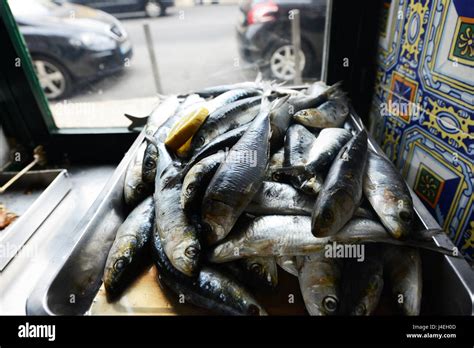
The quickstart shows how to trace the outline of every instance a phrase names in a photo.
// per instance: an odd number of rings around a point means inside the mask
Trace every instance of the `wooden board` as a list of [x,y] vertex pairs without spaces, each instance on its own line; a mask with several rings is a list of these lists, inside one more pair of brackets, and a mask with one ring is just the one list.
[[[168,289],[158,281],[158,276],[156,268],[152,266],[139,276],[135,281],[124,293],[119,300],[112,303],[108,302],[106,296],[105,289],[103,285],[101,287],[95,298],[88,314],[93,315],[205,315],[212,315],[213,313],[190,304],[179,303],[179,297]],[[305,311],[304,304],[300,292],[297,278],[279,269],[279,285],[276,291],[271,293],[253,293],[270,315],[305,315]]]

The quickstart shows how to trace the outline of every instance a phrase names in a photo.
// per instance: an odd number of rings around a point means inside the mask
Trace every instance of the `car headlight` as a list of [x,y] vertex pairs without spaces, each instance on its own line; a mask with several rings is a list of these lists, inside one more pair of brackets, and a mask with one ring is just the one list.
[[115,49],[117,44],[115,40],[107,36],[93,33],[84,33],[80,35],[80,40],[84,46],[90,49],[100,51],[107,50],[111,50]]

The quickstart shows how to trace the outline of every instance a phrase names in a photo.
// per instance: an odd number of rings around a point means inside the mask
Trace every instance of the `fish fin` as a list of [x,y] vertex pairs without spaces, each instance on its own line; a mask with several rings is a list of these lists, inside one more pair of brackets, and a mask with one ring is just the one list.
[[273,110],[277,109],[282,106],[285,102],[287,102],[290,97],[290,95],[286,95],[286,96],[279,98],[276,99],[272,101],[270,105],[270,109]]
[[129,120],[132,122],[128,127],[128,130],[134,130],[134,129],[142,127],[146,125],[148,120],[149,116],[142,117],[138,117],[130,115],[126,113],[124,113],[124,116]]
[[147,144],[153,144],[157,149],[158,147],[158,143],[156,139],[151,136],[147,134],[145,134],[145,139],[147,142]]
[[286,83],[287,85],[287,81],[278,82],[277,80],[272,80],[271,82],[272,86],[275,86],[277,88],[284,86]]
[[263,81],[261,84],[262,92],[262,102],[263,104],[263,100],[268,98],[272,93],[274,90],[272,83],[267,81]]
[[332,85],[325,91],[324,90],[323,95],[327,96],[327,98],[330,98],[330,96],[337,95],[345,92],[341,91],[342,81],[338,81]]

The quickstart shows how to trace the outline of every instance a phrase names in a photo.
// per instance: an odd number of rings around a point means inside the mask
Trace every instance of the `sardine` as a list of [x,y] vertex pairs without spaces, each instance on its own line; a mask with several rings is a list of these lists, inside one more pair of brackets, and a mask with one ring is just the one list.
[[200,96],[197,94],[190,94],[181,102],[176,112],[178,115],[189,107],[195,104],[205,102],[205,99]]
[[[309,160],[309,154],[316,141],[316,137],[303,126],[296,124],[289,127],[286,134],[284,147],[285,151],[284,160],[284,168],[303,168],[303,170],[287,172],[290,180],[294,186],[308,193],[318,193],[322,184],[322,181],[315,181],[313,175],[304,169]],[[280,174],[285,171],[280,171],[275,174]]]
[[220,272],[208,266],[203,267],[195,277],[191,278],[184,275],[180,272],[176,270],[168,258],[161,243],[160,239],[155,232],[153,242],[153,257],[159,273],[159,277],[161,281],[180,297],[184,296],[185,301],[204,308],[212,310],[219,314],[236,315],[267,315],[265,310],[254,298],[248,291],[232,279]]
[[284,147],[283,147],[277,151],[270,157],[268,166],[266,172],[265,176],[265,180],[268,180],[279,181],[277,176],[276,178],[273,173],[275,173],[284,166]]
[[271,109],[270,103],[263,99],[261,111],[238,142],[232,148],[227,155],[225,161],[219,166],[204,195],[202,221],[207,224],[207,239],[211,244],[222,239],[228,234],[240,215],[258,190],[263,180],[269,157],[270,125],[268,115]]
[[308,96],[303,94],[299,95],[288,96],[283,99],[279,107],[274,108],[270,114],[271,132],[272,133],[271,140],[271,148],[272,152],[276,150],[282,146],[285,135],[292,121],[292,116],[301,109],[307,108],[319,105],[327,99],[325,92],[323,94],[315,96],[315,95]]
[[174,115],[178,109],[180,104],[177,96],[169,96],[164,99],[155,109],[150,115],[147,121],[146,129],[145,131],[147,135],[153,136],[161,125]]
[[398,240],[392,237],[381,223],[370,219],[353,217],[336,235],[331,237],[331,240],[341,243],[381,243],[402,246],[409,246],[429,250],[451,256],[453,256],[453,250],[444,246],[434,244],[432,239],[426,240],[408,238],[403,240]]
[[303,126],[295,124],[288,128],[285,138],[284,151],[284,166],[287,167],[300,166],[304,166],[308,163],[309,157],[309,152],[312,148],[316,140],[315,136]]
[[180,202],[181,202],[181,207],[186,211],[201,210],[202,199],[209,183],[219,166],[225,158],[225,152],[217,152],[216,154],[209,156],[200,161],[191,168],[184,178],[183,183]]
[[388,277],[392,290],[394,301],[402,313],[406,315],[412,316],[420,314],[422,291],[422,267],[420,254],[418,249],[409,247],[391,246],[386,246],[384,250],[384,261],[385,271]]
[[214,98],[206,102],[206,107],[209,111],[211,113],[224,106],[232,103],[241,99],[247,98],[255,96],[262,94],[261,90],[254,88],[236,88],[238,89],[233,89],[223,93]]
[[[154,184],[157,173],[157,167],[164,169],[171,162],[171,157],[164,144],[164,140],[170,130],[169,125],[174,120],[172,118],[158,129],[154,136],[147,136],[146,139],[147,143],[143,159],[142,168],[142,175],[143,181],[150,184]],[[162,170],[158,174],[158,178],[161,174]]]
[[352,259],[348,259],[345,265],[343,276],[343,282],[342,286],[345,291],[342,302],[342,314],[361,316],[366,316],[371,315],[378,305],[384,284],[383,277],[383,263],[379,245],[364,245],[364,261]]
[[264,181],[262,185],[252,199],[251,203],[245,208],[245,212],[255,215],[311,215],[312,209],[315,199],[312,197],[297,190],[290,185],[282,183]]
[[314,235],[320,237],[334,235],[350,220],[360,203],[362,196],[363,179],[365,172],[367,153],[367,135],[365,131],[361,131],[348,142],[341,150],[332,164],[322,188],[317,198],[312,215],[312,230]]
[[275,257],[277,264],[284,270],[290,274],[294,276],[298,277],[298,271],[296,263],[296,256],[277,256],[279,257]]
[[308,95],[318,95],[324,93],[329,87],[322,81],[317,81],[313,83],[306,89],[305,93]]
[[139,273],[141,268],[146,265],[148,259],[154,218],[154,204],[151,196],[139,204],[128,216],[117,231],[116,236],[108,255],[104,272],[104,283],[107,295],[111,300],[115,299],[130,283]]
[[331,99],[325,102],[316,108],[307,109],[301,110],[293,116],[294,120],[305,126],[316,128],[338,127],[342,126],[349,113],[349,107],[344,97],[339,99]]
[[177,96],[170,96],[168,97],[160,97],[160,99],[163,99],[157,107],[149,116],[143,117],[136,117],[128,114],[124,114],[132,123],[128,127],[129,130],[136,130],[137,128],[146,127],[145,132],[149,135],[153,135],[156,131],[161,123],[165,120],[169,118],[176,110],[179,104],[179,100]]
[[273,109],[270,115],[271,128],[272,132],[271,141],[271,149],[274,151],[282,146],[285,134],[292,121],[292,118],[294,114],[303,109],[316,107],[328,100],[329,96],[338,90],[338,84],[336,84],[323,91],[322,90],[311,94],[311,95],[300,94],[291,96],[287,99],[277,108]]
[[242,99],[232,103],[220,107],[210,114],[205,122],[199,129],[193,137],[191,144],[191,149],[197,152],[204,146],[208,144],[217,137],[227,132],[250,122],[256,117],[260,110],[261,96]]
[[400,239],[405,238],[410,234],[414,218],[413,202],[406,183],[394,166],[389,160],[369,150],[366,172],[364,179],[363,189],[364,193],[383,224],[391,235],[395,238]]
[[252,81],[248,82],[243,82],[232,84],[223,85],[210,87],[194,92],[196,94],[204,98],[209,98],[216,97],[230,91],[237,89],[261,89],[260,81]]
[[311,218],[307,216],[273,215],[257,217],[251,221],[239,222],[235,225],[231,235],[214,247],[210,254],[209,261],[217,263],[226,262],[252,256],[289,256],[306,255],[321,251],[329,244],[335,243],[351,245],[355,244],[378,243],[413,246],[451,255],[452,250],[437,246],[432,242],[413,240],[400,241],[392,238],[381,224],[367,219],[352,219],[338,234],[328,237],[317,238],[311,234]]
[[329,240],[328,238],[316,238],[311,233],[311,218],[308,216],[275,216],[269,215],[256,218],[247,223],[236,224],[232,234],[213,249],[210,256],[210,261],[218,263],[231,261],[250,256],[269,256],[302,255],[321,250]]
[[198,151],[193,156],[188,162],[181,173],[185,176],[189,170],[198,162],[204,158],[208,157],[214,154],[219,151],[228,151],[242,136],[248,128],[250,124],[247,124],[240,127],[225,133],[217,137],[212,141]]
[[124,184],[124,197],[125,203],[129,206],[133,207],[135,206],[146,197],[152,194],[153,190],[153,186],[143,181],[142,170],[142,163],[144,156],[144,152],[146,147],[146,143],[142,143],[137,151],[134,159],[130,163],[128,167],[125,175]]
[[276,175],[285,175],[295,177],[306,178],[306,180],[312,179],[315,188],[319,190],[329,169],[335,158],[341,149],[351,138],[351,134],[346,130],[338,128],[326,128],[321,131],[316,139],[307,150],[306,155],[305,163],[289,163],[281,169],[276,170]]
[[333,315],[337,313],[339,307],[340,301],[341,260],[325,257],[324,250],[316,253],[302,257],[301,264],[299,271],[298,278],[306,309],[311,316]]
[[270,290],[275,289],[278,284],[278,270],[276,261],[274,257],[257,257],[251,257],[224,264],[229,271],[233,274],[236,279],[252,289],[259,290]]
[[178,106],[176,113],[169,117],[150,135],[151,131],[147,133],[146,140],[147,138],[147,144],[143,159],[142,170],[143,181],[150,184],[154,184],[157,171],[158,162],[160,158],[160,152],[164,157],[162,167],[166,167],[169,163],[168,158],[170,158],[168,151],[164,146],[160,148],[160,144],[164,143],[172,127],[180,118],[183,112],[193,105],[202,103],[202,100],[191,98],[191,101],[187,101],[191,96]]
[[176,163],[171,163],[163,172],[161,176],[157,182],[154,196],[155,204],[157,232],[161,240],[165,252],[173,266],[183,273],[190,276],[195,275],[198,271],[199,263],[199,259],[201,248],[196,229],[190,222],[180,204],[180,197],[182,188],[182,184],[175,178],[180,174]]

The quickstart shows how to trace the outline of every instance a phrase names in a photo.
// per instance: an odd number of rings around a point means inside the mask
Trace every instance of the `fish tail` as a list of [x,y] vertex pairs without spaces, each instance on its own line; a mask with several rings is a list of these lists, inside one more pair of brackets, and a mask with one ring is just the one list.
[[271,102],[270,107],[271,110],[277,109],[282,106],[285,102],[287,102],[290,97],[291,96],[287,95],[286,96],[279,98],[276,99]]
[[149,116],[142,117],[138,117],[130,115],[126,113],[124,113],[124,116],[129,120],[132,122],[128,127],[128,130],[133,130],[137,128],[140,128],[146,125]]
[[338,96],[344,95],[346,93],[341,89],[342,83],[342,81],[338,81],[327,89],[323,94],[327,99],[334,99]]

